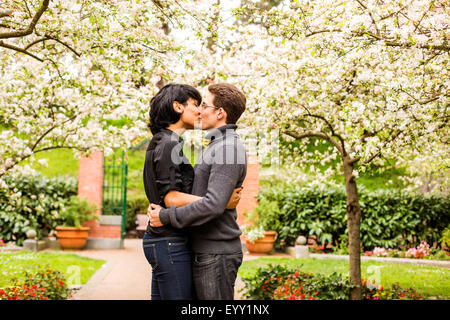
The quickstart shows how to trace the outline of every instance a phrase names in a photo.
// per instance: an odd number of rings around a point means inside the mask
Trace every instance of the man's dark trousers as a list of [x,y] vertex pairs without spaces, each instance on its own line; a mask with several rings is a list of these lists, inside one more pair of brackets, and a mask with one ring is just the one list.
[[237,276],[238,269],[242,263],[243,259],[242,251],[231,254],[219,254],[197,253],[194,254],[193,268],[193,280],[198,299],[203,300],[234,300],[234,286]]

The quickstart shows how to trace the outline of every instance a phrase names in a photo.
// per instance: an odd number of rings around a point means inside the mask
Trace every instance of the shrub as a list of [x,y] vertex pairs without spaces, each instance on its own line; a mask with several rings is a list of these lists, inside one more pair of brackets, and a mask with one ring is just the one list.
[[135,230],[136,226],[136,215],[139,214],[146,214],[149,205],[149,201],[145,195],[138,195],[130,197],[128,200],[127,198],[126,217],[126,231]]
[[305,284],[306,280],[311,278],[310,274],[305,273],[301,273],[299,269],[293,274],[288,275],[284,281],[278,281],[282,283],[273,291],[273,300],[317,300],[318,291],[313,292],[313,293],[303,286]]
[[64,209],[60,213],[60,217],[61,221],[59,225],[64,226],[77,227],[81,227],[81,223],[91,220],[100,218],[95,214],[96,206],[92,204],[86,199],[82,199],[75,195],[70,197],[66,204]]
[[20,246],[26,238],[26,230],[33,229],[37,231],[37,238],[41,239],[57,226],[60,221],[59,213],[65,206],[66,201],[72,196],[77,194],[77,179],[69,177],[63,177],[48,179],[38,174],[36,175],[30,175],[13,177],[9,175],[3,177],[8,187],[4,188],[0,188],[0,219],[1,223],[0,232],[0,237],[5,241],[16,241]]
[[423,300],[423,296],[418,293],[412,288],[403,288],[397,283],[393,283],[391,287],[386,289],[379,285],[371,283],[363,279],[361,280],[362,288],[362,294],[363,300]]
[[[388,248],[412,245],[418,245],[422,240],[429,243],[438,242],[441,238],[441,234],[450,223],[450,197],[446,195],[417,195],[401,190],[382,190],[371,192],[362,187],[359,191],[359,199],[362,212],[361,229],[361,241],[365,249],[371,250],[376,247]],[[281,184],[273,186],[261,188],[258,198],[259,205],[255,209],[258,215],[258,222],[279,233],[275,248],[280,249],[283,243],[287,245],[294,245],[296,237],[301,234],[306,235],[315,235],[320,243],[338,245],[347,233],[346,198],[344,187],[319,186],[306,187]]]
[[12,279],[12,285],[4,289],[0,289],[0,300],[63,300],[67,298],[70,291],[67,287],[64,275],[58,271],[49,269],[48,268],[42,268],[34,272],[26,272],[24,281],[21,281],[16,278]]
[[[265,267],[258,268],[254,276],[247,278],[243,277],[242,280],[245,284],[245,289],[244,296],[249,299],[256,300],[269,300],[273,298],[273,293],[277,287],[279,287],[287,276],[291,274],[295,273],[296,270],[285,266],[279,265],[274,265],[270,264]],[[310,276],[305,274],[305,277]]]
[[446,248],[444,247],[450,248],[450,227],[447,227],[444,231],[440,240],[442,248]]
[[[283,285],[280,286],[274,291],[273,298],[277,300],[345,300],[349,298],[350,294],[350,290],[353,286],[348,281],[338,274],[336,273],[326,276],[319,274],[313,275],[302,273],[299,269],[293,274],[289,275],[286,279]],[[303,275],[309,275],[306,277]]]
[[[246,298],[256,300],[348,300],[350,296],[350,291],[355,286],[350,283],[348,278],[336,273],[329,275],[315,274],[307,273],[284,266],[280,265],[270,265],[259,268],[253,277],[242,278],[245,285],[244,292]],[[363,300],[397,299],[402,300],[408,299],[413,300],[424,299],[413,288],[403,288],[396,283],[387,289],[362,279],[361,283]]]

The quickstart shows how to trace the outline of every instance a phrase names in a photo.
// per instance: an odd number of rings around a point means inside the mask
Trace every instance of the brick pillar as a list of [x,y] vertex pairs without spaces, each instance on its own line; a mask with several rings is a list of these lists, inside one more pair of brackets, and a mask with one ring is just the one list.
[[[99,151],[95,151],[88,157],[81,157],[79,162],[78,185],[78,194],[80,198],[87,198],[91,202],[96,205],[97,209],[96,213],[99,217],[101,215],[102,201],[103,170],[103,165],[104,159],[103,152]],[[95,226],[96,220],[86,222],[86,226]]]
[[244,188],[241,199],[236,209],[237,209],[238,216],[237,221],[240,226],[245,224],[244,210],[249,214],[257,204],[257,197],[259,190],[259,180],[260,164],[257,155],[248,155],[247,168],[247,172],[246,177],[243,183]]
[[88,221],[83,223],[83,226],[90,227],[88,239],[86,246],[88,248],[95,248],[97,249],[121,247],[122,244],[120,240],[121,236],[121,225],[116,223],[110,224],[102,213],[103,172],[104,156],[103,151],[95,151],[88,157],[81,157],[79,164],[78,185],[78,195],[82,198],[86,198],[91,202],[95,204],[97,208],[96,214],[102,219],[98,221],[94,220]]

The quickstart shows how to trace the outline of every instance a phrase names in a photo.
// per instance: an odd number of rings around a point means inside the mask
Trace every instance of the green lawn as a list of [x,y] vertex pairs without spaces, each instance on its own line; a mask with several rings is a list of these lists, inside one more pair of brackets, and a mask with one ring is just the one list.
[[106,261],[100,260],[80,256],[70,253],[38,252],[21,251],[13,253],[0,253],[0,288],[7,287],[10,283],[12,278],[16,277],[20,280],[24,275],[26,271],[31,271],[39,267],[48,265],[50,269],[57,270],[64,274],[68,283],[77,284],[85,284],[91,277]]
[[[74,157],[73,150],[69,149],[54,149],[49,151],[40,152],[34,155],[35,161],[32,166],[35,169],[40,172],[44,175],[50,178],[58,176],[63,176],[67,175],[77,177],[78,173],[79,164],[79,160]],[[41,165],[37,160],[41,159],[47,159],[48,166]],[[20,164],[29,164],[29,159]]]
[[[362,277],[365,279],[370,279],[388,288],[392,283],[397,282],[403,287],[411,287],[428,299],[450,299],[450,269],[434,267],[428,267],[405,264],[393,264],[374,261],[361,261]],[[330,274],[336,272],[347,276],[349,268],[348,260],[322,259],[317,259],[313,258],[307,259],[281,258],[273,257],[263,257],[253,260],[244,261],[239,270],[239,277],[250,277],[255,273],[257,268],[270,264],[283,264],[298,268],[303,271],[308,272],[326,274]]]

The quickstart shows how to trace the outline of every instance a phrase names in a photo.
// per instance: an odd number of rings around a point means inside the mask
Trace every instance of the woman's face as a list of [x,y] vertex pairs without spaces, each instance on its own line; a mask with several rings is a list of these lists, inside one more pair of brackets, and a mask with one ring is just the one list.
[[183,106],[184,107],[180,119],[184,125],[185,129],[193,129],[199,126],[199,124],[201,121],[201,111],[197,101],[195,99],[189,98]]

